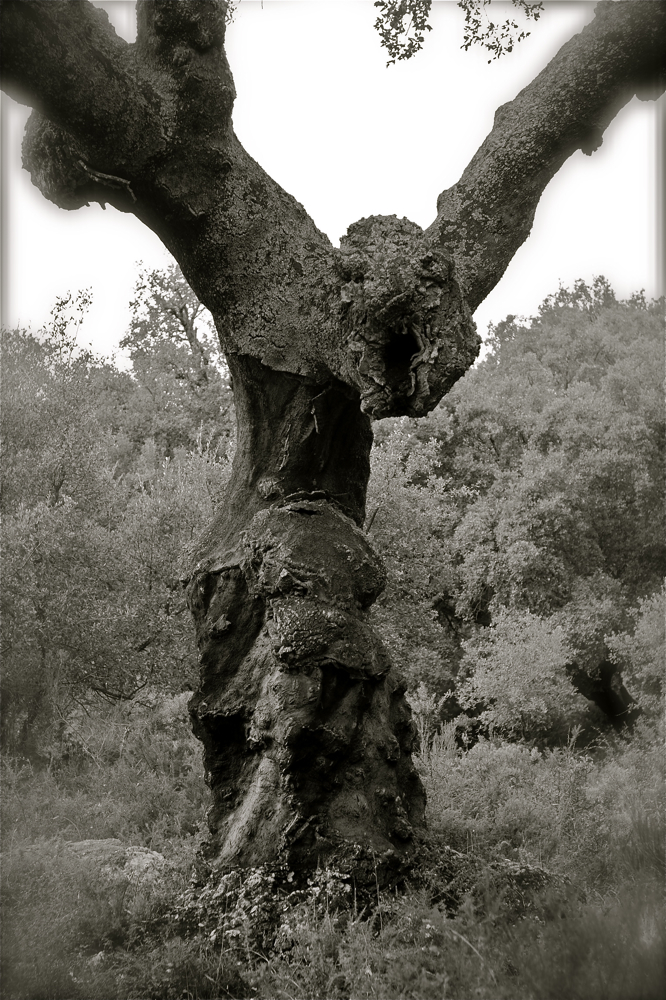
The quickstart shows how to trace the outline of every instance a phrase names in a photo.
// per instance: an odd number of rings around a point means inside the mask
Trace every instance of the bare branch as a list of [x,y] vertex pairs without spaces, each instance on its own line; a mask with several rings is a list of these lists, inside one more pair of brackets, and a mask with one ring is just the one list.
[[136,202],[136,198],[131,189],[130,183],[128,180],[98,171],[93,170],[86,165],[84,161],[79,159],[78,163],[88,176],[98,183],[114,188],[124,189],[129,193],[133,201]]
[[601,145],[603,132],[618,112],[636,94],[643,98],[657,98],[666,85],[666,4],[650,0],[624,0],[599,3],[594,21],[564,45],[542,73],[511,102],[497,109],[494,127],[455,186],[439,195],[437,219],[427,232],[452,252],[469,306],[474,310],[501,278],[512,257],[529,235],[539,199],[547,184],[569,156],[579,149],[589,154]]

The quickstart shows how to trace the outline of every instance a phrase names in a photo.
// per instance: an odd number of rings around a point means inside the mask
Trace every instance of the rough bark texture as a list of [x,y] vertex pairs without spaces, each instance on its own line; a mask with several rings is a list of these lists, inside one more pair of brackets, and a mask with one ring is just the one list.
[[366,218],[353,225],[337,251],[302,209],[241,147],[230,124],[235,90],[224,52],[225,4],[220,0],[138,0],[138,41],[130,46],[116,36],[104,13],[82,0],[4,0],[2,82],[9,94],[35,108],[26,133],[23,162],[43,195],[68,210],[96,200],[133,213],[156,232],[175,257],[196,294],[213,315],[233,376],[238,419],[238,448],[224,511],[207,531],[187,584],[201,652],[201,682],[191,706],[194,728],[203,742],[212,792],[211,851],[223,861],[250,866],[284,856],[302,865],[364,849],[392,863],[409,854],[424,817],[424,794],[410,759],[415,734],[402,689],[380,640],[367,625],[365,613],[384,585],[384,570],[362,531],[371,442],[370,417],[427,413],[476,358],[479,343],[470,313],[492,288],[529,232],[541,191],[566,158],[579,147],[591,152],[614,113],[634,94],[656,97],[664,88],[665,5],[647,0],[600,4],[594,22],[568,43],[534,82],[496,114],[495,126],[456,186],[439,196],[437,219],[427,231],[394,216]]
[[415,734],[401,684],[392,671],[385,647],[365,622],[365,612],[385,585],[385,572],[362,530],[372,436],[369,418],[361,411],[358,393],[334,379],[323,382],[272,370],[247,355],[230,355],[240,435],[225,509],[207,533],[188,588],[201,654],[202,683],[191,704],[196,734],[203,740],[214,803],[210,816],[214,852],[228,863],[249,864],[280,854],[293,865],[311,864],[316,857],[347,855],[346,844],[362,844],[382,857],[381,864],[392,871],[423,822],[424,794],[410,759]]

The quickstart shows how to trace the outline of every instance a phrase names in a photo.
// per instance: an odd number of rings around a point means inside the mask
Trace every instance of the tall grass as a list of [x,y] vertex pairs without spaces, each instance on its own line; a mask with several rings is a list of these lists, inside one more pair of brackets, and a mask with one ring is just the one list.
[[2,760],[2,831],[4,848],[58,836],[69,841],[112,838],[162,851],[198,834],[209,801],[203,778],[200,745],[192,734],[186,714],[187,693],[176,697],[153,698],[152,703],[120,706],[101,712],[80,710],[67,719],[48,767],[35,771],[29,761],[5,756]]
[[[285,869],[261,869],[223,876],[192,860],[206,802],[198,746],[189,733],[184,697],[90,718],[83,713],[68,721],[50,767],[37,774],[23,761],[5,761],[3,808],[3,995],[9,1000],[203,1000],[222,997],[345,1000],[479,1000],[656,1000],[663,995],[665,953],[663,765],[659,733],[645,729],[627,741],[589,751],[570,746],[545,751],[489,738],[464,751],[456,747],[453,728],[426,732],[417,762],[428,792],[430,829],[410,884],[399,893],[363,894],[349,873],[321,871],[306,882]],[[158,877],[136,884],[106,881],[93,866],[73,856],[65,841],[112,837],[160,851],[167,860]]]
[[590,751],[577,750],[574,742],[563,748],[544,750],[502,740],[480,739],[468,752],[457,751],[452,723],[422,748],[417,761],[428,796],[428,816],[431,830],[459,851],[471,851],[488,858],[499,855],[549,867],[591,890],[604,891],[644,871],[656,877],[664,874],[664,836],[666,832],[663,747],[657,731],[640,727],[633,738]]

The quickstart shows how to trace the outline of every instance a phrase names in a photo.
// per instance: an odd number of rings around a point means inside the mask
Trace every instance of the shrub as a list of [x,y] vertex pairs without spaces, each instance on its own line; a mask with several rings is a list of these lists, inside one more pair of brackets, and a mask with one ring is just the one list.
[[664,707],[664,677],[666,665],[666,631],[665,627],[666,609],[666,583],[660,591],[640,602],[633,615],[634,628],[632,633],[614,634],[606,639],[614,661],[621,666],[624,680],[633,696],[646,714],[651,717],[663,715]]
[[477,633],[463,644],[465,652],[460,670],[467,673],[467,679],[458,686],[456,696],[461,707],[468,709],[482,708],[481,719],[505,733],[525,737],[561,736],[585,707],[585,700],[576,693],[566,673],[569,652],[563,629],[529,612],[499,608],[494,613],[492,626]]
[[603,891],[634,877],[658,877],[664,869],[664,837],[666,830],[664,795],[663,752],[657,733],[646,728],[637,732],[632,740],[593,753],[578,751],[573,742],[564,748],[542,751],[502,740],[483,738],[468,751],[457,750],[450,731],[438,737],[416,757],[428,797],[428,817],[431,830],[452,847],[463,852],[472,851],[490,859],[502,856],[531,864],[545,864],[555,872],[571,878],[574,882]]
[[43,837],[45,832],[75,840],[115,837],[160,851],[170,850],[172,844],[195,836],[203,821],[209,795],[204,782],[200,743],[193,737],[186,711],[187,693],[171,697],[154,693],[142,704],[121,705],[93,712],[78,710],[65,719],[58,745],[54,747],[49,767],[36,772],[26,760],[2,758],[4,795],[2,803],[3,837],[6,843],[33,842]]

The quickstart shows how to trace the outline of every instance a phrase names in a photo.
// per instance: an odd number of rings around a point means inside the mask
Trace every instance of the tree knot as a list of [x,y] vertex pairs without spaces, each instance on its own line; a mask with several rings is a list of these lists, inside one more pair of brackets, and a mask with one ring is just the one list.
[[422,415],[430,410],[470,365],[478,353],[479,339],[456,277],[452,258],[414,223],[394,216],[376,216],[361,220],[350,227],[342,241],[338,270],[340,285],[340,319],[361,393],[363,409],[376,418],[388,415]]

